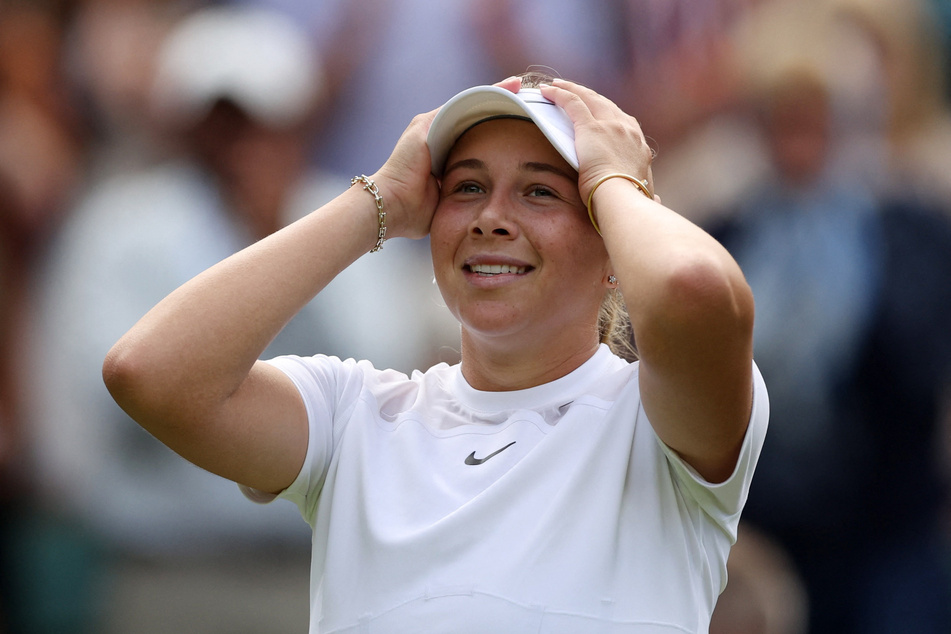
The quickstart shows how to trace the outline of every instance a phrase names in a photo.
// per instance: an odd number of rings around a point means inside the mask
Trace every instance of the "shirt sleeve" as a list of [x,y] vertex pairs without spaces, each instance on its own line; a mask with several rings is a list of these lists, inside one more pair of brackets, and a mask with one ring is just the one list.
[[766,386],[758,367],[753,363],[753,399],[750,419],[735,469],[729,478],[722,483],[712,484],[703,478],[672,449],[661,442],[665,454],[681,486],[689,496],[696,500],[700,507],[735,540],[741,512],[746,502],[755,468],[765,440],[769,415],[769,404]]
[[259,503],[268,503],[280,497],[295,503],[305,519],[310,522],[314,514],[314,506],[323,483],[336,445],[349,414],[359,398],[364,382],[364,363],[321,355],[306,357],[289,355],[277,357],[267,362],[285,373],[297,387],[305,406],[308,422],[308,444],[303,465],[296,479],[287,489],[276,495],[239,485],[244,495],[252,501]]

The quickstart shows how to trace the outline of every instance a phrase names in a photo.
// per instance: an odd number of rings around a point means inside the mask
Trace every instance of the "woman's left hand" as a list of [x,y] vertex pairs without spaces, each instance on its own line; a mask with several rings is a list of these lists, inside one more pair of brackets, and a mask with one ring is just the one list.
[[579,161],[579,188],[582,199],[586,200],[591,189],[601,177],[614,173],[622,173],[648,180],[650,192],[654,192],[651,165],[653,153],[637,120],[620,109],[615,103],[591,89],[566,80],[555,79],[552,85],[541,85],[542,95],[560,106],[573,121],[575,129],[575,146]]

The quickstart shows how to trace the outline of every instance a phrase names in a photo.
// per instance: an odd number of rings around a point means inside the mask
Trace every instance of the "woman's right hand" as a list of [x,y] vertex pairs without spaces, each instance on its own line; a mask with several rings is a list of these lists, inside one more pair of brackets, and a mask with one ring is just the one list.
[[[388,160],[372,178],[377,184],[384,199],[384,208],[387,214],[387,237],[405,237],[417,239],[427,236],[439,198],[439,184],[431,172],[431,156],[426,141],[429,130],[439,108],[429,112],[417,115],[402,134]],[[521,85],[521,78],[512,76],[493,85],[517,92]]]
[[384,201],[384,209],[386,213],[387,237],[404,237],[418,239],[428,235],[431,223],[439,198],[438,182],[431,172],[431,162],[429,150],[426,140],[429,129],[437,110],[415,116],[402,134],[389,158],[372,179],[376,182]]

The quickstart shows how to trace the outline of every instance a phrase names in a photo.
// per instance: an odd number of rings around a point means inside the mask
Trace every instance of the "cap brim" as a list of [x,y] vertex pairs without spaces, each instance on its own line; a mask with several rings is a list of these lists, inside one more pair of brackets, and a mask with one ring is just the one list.
[[570,119],[562,109],[542,96],[538,89],[524,88],[517,93],[495,86],[478,86],[466,90],[456,95],[440,108],[430,128],[427,140],[431,155],[433,175],[441,176],[451,148],[462,134],[475,124],[487,119],[503,116],[527,117],[534,122],[559,153],[575,170],[579,167],[574,142],[574,127]]

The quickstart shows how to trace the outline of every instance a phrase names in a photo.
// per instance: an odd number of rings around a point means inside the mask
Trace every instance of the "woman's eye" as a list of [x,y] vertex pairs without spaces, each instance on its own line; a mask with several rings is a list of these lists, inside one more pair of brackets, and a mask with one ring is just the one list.
[[474,182],[468,181],[464,181],[456,185],[454,189],[455,192],[469,194],[481,193],[485,190],[481,186]]

